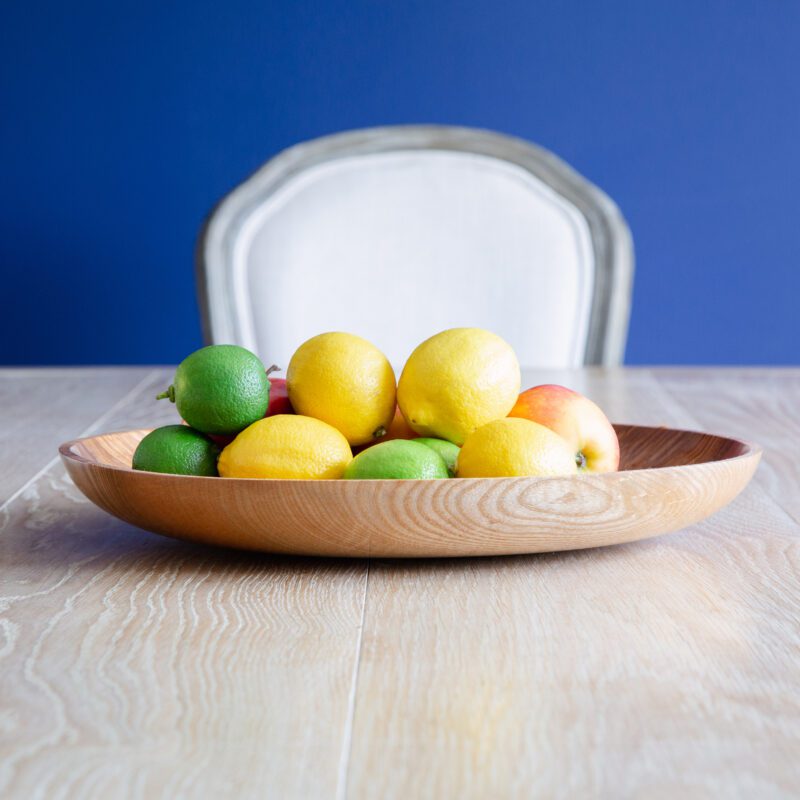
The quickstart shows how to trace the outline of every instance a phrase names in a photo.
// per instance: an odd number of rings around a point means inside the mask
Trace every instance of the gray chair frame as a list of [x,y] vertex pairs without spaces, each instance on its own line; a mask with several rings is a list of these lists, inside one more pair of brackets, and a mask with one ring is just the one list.
[[586,220],[591,234],[595,263],[594,288],[583,364],[612,366],[622,363],[627,338],[634,267],[633,243],[627,223],[614,202],[603,192],[548,150],[518,138],[479,129],[430,125],[412,125],[373,128],[334,134],[296,145],[278,154],[215,205],[202,227],[196,250],[196,276],[205,342],[241,342],[232,290],[232,255],[238,232],[251,213],[281,186],[306,169],[337,158],[404,150],[439,150],[474,153],[507,161],[528,171],[577,208]]

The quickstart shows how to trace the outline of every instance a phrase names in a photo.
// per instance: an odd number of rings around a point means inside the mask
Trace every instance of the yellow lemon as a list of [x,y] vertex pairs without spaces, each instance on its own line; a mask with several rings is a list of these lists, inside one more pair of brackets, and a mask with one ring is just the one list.
[[396,384],[394,372],[387,358],[379,349],[363,338],[347,333],[334,332],[321,334],[310,339],[300,346],[292,357],[287,372],[287,389],[290,402],[297,413],[317,418],[331,425],[341,432],[351,445],[367,444],[386,434],[394,416],[396,401]]
[[325,479],[341,478],[353,455],[347,441],[341,433],[331,426],[317,419],[298,415],[277,415],[257,421],[245,429],[222,451],[217,465],[220,476],[242,478]]
[[488,477],[548,476],[572,475],[578,472],[574,451],[565,440],[543,425],[521,418],[507,418],[491,422],[479,428],[468,436],[462,447],[457,460],[457,476],[461,478]]
[[404,416],[412,429],[421,436],[439,438],[461,445],[473,430],[493,420],[506,417],[516,402],[520,387],[520,367],[514,351],[502,338],[488,331],[475,328],[457,328],[444,331],[421,343],[412,353],[405,365],[398,386],[398,403]]

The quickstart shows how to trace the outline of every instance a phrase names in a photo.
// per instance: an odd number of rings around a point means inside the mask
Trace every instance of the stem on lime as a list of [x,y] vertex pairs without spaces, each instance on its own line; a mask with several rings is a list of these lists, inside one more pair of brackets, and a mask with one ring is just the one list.
[[175,393],[174,386],[170,385],[167,390],[157,395],[156,398],[157,400],[164,399],[168,399],[174,403],[175,401]]

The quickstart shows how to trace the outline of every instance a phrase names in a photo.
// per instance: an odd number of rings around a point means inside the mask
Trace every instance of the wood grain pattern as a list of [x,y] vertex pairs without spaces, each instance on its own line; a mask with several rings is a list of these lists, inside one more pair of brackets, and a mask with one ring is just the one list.
[[[362,615],[366,570],[364,564],[330,561],[324,563],[208,549],[163,539],[125,525],[93,507],[78,492],[57,463],[1,511],[0,530],[0,798],[54,798],[333,797],[337,789]],[[141,424],[142,420],[174,421],[175,409],[152,399],[168,374],[158,371],[103,424],[110,428]]]
[[[796,756],[800,746],[800,529],[767,497],[753,485],[720,514],[673,536],[605,549],[499,559],[405,563],[373,561],[371,567],[348,779],[351,797],[744,798],[794,798],[800,779]],[[592,396],[615,417],[642,423],[684,425],[693,417],[660,388],[650,372],[619,370],[554,376]],[[527,374],[526,386],[555,379],[552,373]]]
[[[0,797],[8,800],[95,798],[421,798],[792,798],[800,785],[800,526],[787,512],[797,487],[788,466],[794,450],[792,419],[781,421],[786,404],[800,405],[799,370],[590,370],[528,373],[525,384],[557,381],[589,394],[621,422],[717,430],[767,444],[767,463],[743,493],[718,515],[671,536],[610,548],[502,558],[351,562],[223,551],[161,538],[116,521],[82,498],[57,463],[0,510]],[[151,399],[172,373],[163,370],[90,431],[146,427],[176,420],[174,408]],[[787,395],[769,399],[771,381]]]
[[7,457],[0,459],[0,504],[6,501],[40,470],[54,459],[53,448],[65,439],[73,437],[76,431],[84,431],[154,370],[148,368],[96,369],[89,371],[56,369],[16,370],[0,370],[0,407],[3,413],[2,444]]
[[143,528],[190,541],[271,552],[346,557],[417,557],[516,554],[601,546],[645,538],[681,528],[711,514],[732,500],[750,480],[760,457],[760,449],[735,440],[669,429],[619,426],[622,471],[608,474],[584,474],[561,478],[463,479],[440,481],[324,481],[221,479],[139,472],[129,469],[133,452],[147,430],[95,436],[62,445],[61,455],[74,482],[89,499],[115,516]]
[[788,370],[763,374],[756,371],[719,370],[706,374],[690,369],[658,371],[657,380],[659,388],[678,404],[685,406],[699,427],[709,429],[712,425],[735,436],[737,431],[748,430],[765,448],[765,457],[758,481],[774,499],[800,522],[800,459],[795,452],[800,442],[800,372]]
[[[800,678],[797,666],[800,619],[798,531],[755,493],[746,493],[732,508],[680,535],[610,549],[454,563],[372,563],[348,782],[353,797],[557,797],[791,797],[798,787],[797,751],[800,746]],[[746,516],[750,522],[744,531],[738,521]]]

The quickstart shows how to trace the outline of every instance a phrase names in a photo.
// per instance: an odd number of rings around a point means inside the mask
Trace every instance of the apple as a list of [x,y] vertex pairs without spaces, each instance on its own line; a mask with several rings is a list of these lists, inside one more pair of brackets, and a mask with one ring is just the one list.
[[564,386],[547,384],[534,387],[521,393],[509,416],[525,418],[546,426],[564,438],[575,451],[578,468],[582,471],[600,473],[616,471],[619,466],[619,443],[615,430],[602,410],[588,398]]
[[266,371],[270,384],[270,391],[268,408],[264,416],[268,417],[281,414],[293,414],[294,411],[288,398],[287,384],[286,379],[271,377],[271,373],[281,370],[279,366],[271,365]]
[[268,409],[265,414],[265,417],[281,414],[293,414],[294,411],[289,400],[286,384],[286,379],[282,378],[274,378],[270,377],[270,393]]

